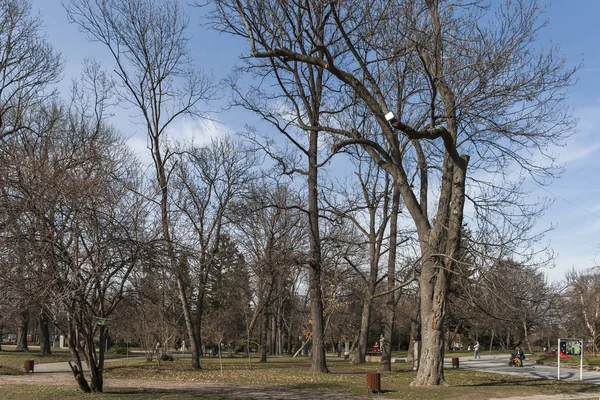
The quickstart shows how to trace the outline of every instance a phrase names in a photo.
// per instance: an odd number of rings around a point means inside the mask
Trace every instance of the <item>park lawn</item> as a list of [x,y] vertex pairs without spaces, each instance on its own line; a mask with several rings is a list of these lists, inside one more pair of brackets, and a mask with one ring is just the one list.
[[[194,399],[207,400],[231,400],[236,398],[228,396],[227,397],[214,394],[206,394],[190,391],[151,389],[114,389],[110,388],[101,394],[94,394],[92,399],[129,400],[146,400],[155,399],[190,400]],[[18,385],[0,385],[0,400],[28,399],[45,400],[82,399],[89,399],[91,395],[86,395],[74,386],[70,387],[58,386]]]
[[[584,354],[583,365],[594,366],[600,366],[600,357],[595,357],[591,356],[589,357]],[[571,358],[565,359],[560,360],[561,365],[566,364],[576,366],[580,365],[580,358],[577,356],[572,356]],[[552,356],[538,355],[535,359],[544,363],[557,363],[557,356]]]
[[14,375],[23,373],[24,360],[34,360],[35,364],[58,362],[62,362],[71,360],[71,356],[68,350],[59,349],[53,350],[53,354],[46,356],[41,356],[37,350],[24,351],[16,351],[3,345],[3,351],[0,351],[0,375]]
[[[24,360],[34,360],[34,365],[46,363],[63,362],[73,360],[68,349],[53,349],[53,354],[45,356],[41,356],[36,348],[28,351],[17,351],[12,347],[3,346],[3,351],[0,351],[0,375],[17,375],[23,373]],[[124,358],[124,356],[117,354],[105,354],[106,359],[113,358]]]
[[[365,381],[365,372],[374,372],[378,364],[353,365],[348,362],[339,361],[329,362],[330,374],[313,374],[310,370],[310,361],[306,358],[285,358],[270,358],[266,364],[259,364],[255,358],[251,369],[247,359],[239,358],[223,359],[223,373],[221,373],[218,359],[202,358],[202,370],[191,370],[190,359],[177,359],[172,362],[150,363],[142,361],[126,361],[112,363],[106,367],[105,379],[156,379],[274,386],[284,386],[300,389],[361,395],[366,394]],[[585,383],[534,379],[464,370],[446,369],[445,376],[450,387],[424,387],[416,388],[408,386],[416,374],[408,365],[394,364],[392,373],[383,373],[381,377],[382,396],[389,398],[412,399],[460,399],[469,398],[478,399],[545,394],[569,393],[574,394],[600,391],[597,386]]]

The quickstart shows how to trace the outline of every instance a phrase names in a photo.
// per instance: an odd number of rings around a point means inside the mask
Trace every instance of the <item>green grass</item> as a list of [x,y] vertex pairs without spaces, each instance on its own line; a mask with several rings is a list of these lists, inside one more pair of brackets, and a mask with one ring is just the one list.
[[[594,366],[600,366],[600,357],[589,357],[584,354],[583,365]],[[565,359],[560,360],[561,365],[565,364],[572,365],[580,365],[580,357],[576,356],[571,356],[571,358]],[[557,356],[550,356],[540,355],[535,358],[544,363],[557,363]]]
[[[191,370],[189,359],[178,359],[173,362],[153,363],[134,361],[114,363],[107,367],[105,378],[195,381],[202,382],[217,382],[235,384],[249,384],[263,386],[279,386],[323,392],[330,392],[365,395],[365,372],[376,370],[377,364],[353,365],[347,362],[329,362],[330,374],[313,374],[310,370],[310,363],[309,359],[272,358],[265,364],[254,362],[250,368],[247,358],[224,359],[224,370],[221,374],[218,359],[202,359],[202,371]],[[462,370],[447,369],[444,374],[450,387],[438,387],[416,388],[408,386],[416,374],[406,365],[394,366],[392,372],[381,374],[382,397],[408,399],[454,399],[465,398],[482,399],[493,397],[523,396],[541,394],[599,392],[600,388],[594,385],[585,383],[535,379]]]
[[[28,351],[16,351],[13,346],[2,346],[3,351],[0,351],[0,375],[16,375],[24,373],[22,370],[24,365],[24,360],[34,360],[35,365],[46,363],[63,362],[73,360],[68,349],[52,349],[53,354],[45,356],[41,356],[39,353],[39,348],[35,347]],[[106,354],[105,359],[116,358],[125,358],[125,356],[117,354]]]

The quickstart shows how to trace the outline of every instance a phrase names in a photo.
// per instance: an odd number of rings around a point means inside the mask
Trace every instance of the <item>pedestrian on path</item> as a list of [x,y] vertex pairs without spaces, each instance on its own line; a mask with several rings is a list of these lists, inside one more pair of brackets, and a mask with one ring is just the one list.
[[479,349],[480,346],[478,341],[476,341],[473,348],[474,350],[474,359],[480,358]]

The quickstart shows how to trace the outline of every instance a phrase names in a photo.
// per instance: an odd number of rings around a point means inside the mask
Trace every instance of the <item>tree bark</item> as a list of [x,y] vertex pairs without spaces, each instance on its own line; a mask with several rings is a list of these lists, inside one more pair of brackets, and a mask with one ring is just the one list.
[[308,205],[309,231],[310,256],[309,269],[309,286],[310,304],[312,324],[312,368],[313,372],[329,373],[326,363],[326,359],[324,341],[323,300],[322,302],[321,283],[322,262],[319,226],[318,185],[318,131],[311,131],[309,139],[309,150],[308,155],[309,163],[307,183],[308,183]]
[[397,301],[396,293],[394,290],[396,283],[396,258],[398,241],[397,240],[397,224],[400,202],[400,193],[394,185],[392,200],[392,204],[390,217],[389,242],[387,276],[387,290],[390,292],[387,298],[385,309],[384,342],[381,351],[382,353],[379,370],[380,372],[387,371],[391,371],[391,363],[392,341],[395,319],[395,312]]
[[358,336],[358,347],[357,345],[355,356],[352,362],[355,364],[361,364],[366,362],[366,354],[368,343],[367,343],[369,331],[371,311],[372,305],[371,293],[370,289],[367,295],[368,299],[363,300],[361,318],[361,323],[360,330]]
[[268,334],[268,320],[269,316],[268,313],[268,309],[265,304],[263,308],[261,318],[261,355],[260,362],[262,363],[267,362],[268,342],[267,344]]
[[16,350],[19,351],[28,351],[28,341],[27,339],[30,314],[29,310],[26,309],[21,311],[20,316],[20,323],[18,328]]
[[40,343],[40,355],[44,356],[52,354],[51,347],[49,327],[49,319],[45,312],[42,311],[39,316]]

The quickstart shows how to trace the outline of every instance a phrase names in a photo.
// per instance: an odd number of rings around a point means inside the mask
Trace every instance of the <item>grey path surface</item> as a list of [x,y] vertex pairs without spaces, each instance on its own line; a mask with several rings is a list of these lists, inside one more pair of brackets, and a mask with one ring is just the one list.
[[[484,372],[528,377],[542,379],[557,379],[557,367],[538,365],[527,360],[523,362],[523,367],[512,367],[508,365],[509,356],[496,356],[482,355],[481,358],[476,360],[471,357],[460,357],[459,362],[460,368]],[[600,386],[597,393],[562,394],[552,395],[541,395],[524,397],[496,398],[488,400],[555,400],[582,399],[600,399]],[[579,369],[563,368],[561,367],[560,380],[579,381]],[[600,385],[600,372],[596,371],[587,371],[583,370],[583,381],[594,384]],[[447,358],[445,362],[446,367],[451,367],[451,359]]]
[[[480,359],[475,360],[471,357],[463,357],[459,358],[461,369],[470,369],[484,372],[523,376],[544,379],[557,379],[557,367],[538,365],[527,360],[523,362],[523,367],[512,367],[508,365],[508,360],[509,356],[503,357],[482,355]],[[561,368],[560,380],[579,380],[579,369]],[[600,384],[600,371],[587,371],[583,370],[583,381],[594,384]],[[446,366],[451,367],[451,359],[445,359]]]

